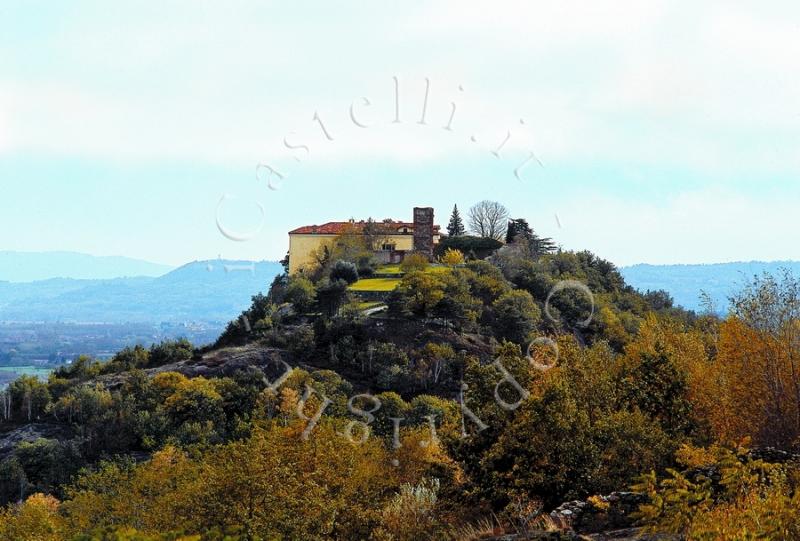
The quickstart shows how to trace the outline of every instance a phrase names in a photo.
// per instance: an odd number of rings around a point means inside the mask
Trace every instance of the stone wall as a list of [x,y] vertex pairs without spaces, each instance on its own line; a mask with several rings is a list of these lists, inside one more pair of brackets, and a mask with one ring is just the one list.
[[564,503],[550,513],[550,517],[558,524],[567,525],[577,532],[582,533],[594,533],[630,527],[634,526],[630,516],[641,504],[646,502],[647,498],[642,494],[631,492],[615,492],[605,496],[600,496],[584,501],[573,501]]
[[431,207],[415,207],[413,210],[413,221],[414,225],[413,240],[413,251],[423,253],[432,259],[434,244],[433,240],[434,234],[434,209]]

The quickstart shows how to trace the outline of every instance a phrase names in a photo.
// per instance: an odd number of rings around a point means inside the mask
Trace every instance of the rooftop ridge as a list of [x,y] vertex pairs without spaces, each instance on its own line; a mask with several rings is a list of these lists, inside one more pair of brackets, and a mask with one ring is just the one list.
[[[347,226],[354,226],[361,228],[369,222],[363,220],[356,221],[352,220],[346,221],[332,221],[321,224],[305,225],[289,231],[289,235],[296,234],[324,234],[337,235],[343,233]],[[397,220],[387,218],[381,221],[373,222],[378,225],[389,225],[412,228],[415,226],[413,222]],[[438,231],[441,226],[435,225],[433,230]]]

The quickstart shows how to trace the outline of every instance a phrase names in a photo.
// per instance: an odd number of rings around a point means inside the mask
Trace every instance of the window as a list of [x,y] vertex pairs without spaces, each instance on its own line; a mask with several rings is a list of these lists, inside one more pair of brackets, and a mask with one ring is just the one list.
[[382,250],[395,250],[396,244],[394,243],[386,243],[382,244]]

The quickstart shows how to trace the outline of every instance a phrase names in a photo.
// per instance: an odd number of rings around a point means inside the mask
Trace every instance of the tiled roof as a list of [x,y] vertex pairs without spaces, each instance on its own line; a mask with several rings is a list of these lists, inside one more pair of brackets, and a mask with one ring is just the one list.
[[[308,225],[297,228],[289,232],[289,234],[310,234],[333,235],[338,235],[343,233],[351,227],[360,233],[367,222],[362,220],[355,222],[348,221],[340,222],[330,222],[320,225]],[[378,225],[396,230],[403,227],[407,227],[413,230],[414,222],[405,222],[389,220],[385,220],[381,222],[374,222]],[[439,231],[440,226],[434,226],[435,233]]]

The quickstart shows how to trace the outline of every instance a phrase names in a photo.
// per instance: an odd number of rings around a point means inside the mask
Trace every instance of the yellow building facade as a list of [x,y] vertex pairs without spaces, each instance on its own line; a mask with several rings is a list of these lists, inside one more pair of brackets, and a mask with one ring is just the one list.
[[[361,234],[367,222],[350,220],[346,222],[330,222],[320,225],[303,226],[289,232],[289,274],[293,274],[306,270],[312,270],[317,264],[314,255],[322,251],[325,245],[331,250],[337,238],[343,234]],[[381,233],[377,235],[373,252],[380,263],[399,263],[407,252],[415,251],[415,223],[387,220],[375,222]],[[431,226],[430,244],[439,243],[439,226]],[[429,208],[431,222],[433,215]]]

